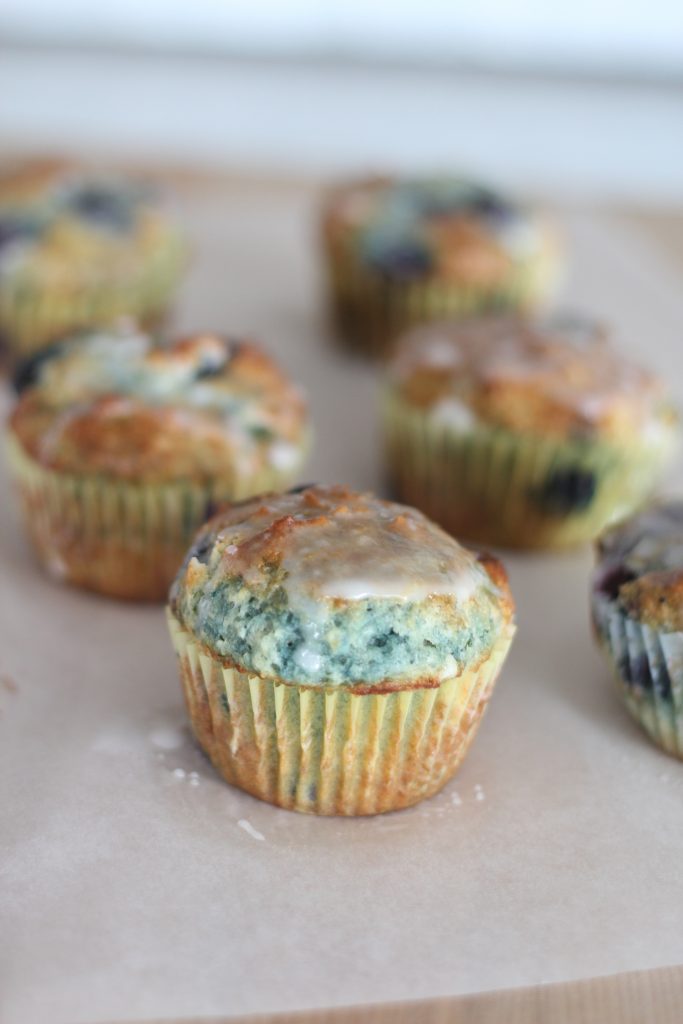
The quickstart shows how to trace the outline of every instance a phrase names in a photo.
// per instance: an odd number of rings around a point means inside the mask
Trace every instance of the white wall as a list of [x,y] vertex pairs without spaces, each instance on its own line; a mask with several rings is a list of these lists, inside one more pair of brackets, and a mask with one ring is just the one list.
[[119,0],[95,3],[90,0],[2,0],[0,7],[0,37],[65,42],[84,41],[129,46],[224,52],[334,54],[378,59],[441,60],[531,68],[550,68],[579,72],[630,74],[653,76],[683,75],[683,4],[678,0],[478,0],[474,3],[457,0]]
[[327,67],[277,62],[248,62],[19,50],[0,53],[0,146],[6,150],[70,150],[193,164],[206,162],[251,170],[336,173],[356,168],[461,168],[519,188],[563,195],[643,202],[683,202],[683,92],[679,89],[609,85],[386,69]]

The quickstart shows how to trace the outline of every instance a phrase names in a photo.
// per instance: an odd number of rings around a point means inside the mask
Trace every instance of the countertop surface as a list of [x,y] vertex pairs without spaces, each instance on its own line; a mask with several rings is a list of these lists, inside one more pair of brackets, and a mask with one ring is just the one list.
[[[31,559],[9,500],[0,508],[0,783],[3,884],[1,1003],[3,1024],[40,1024],[215,1017],[453,996],[663,967],[683,963],[681,843],[683,839],[683,767],[651,746],[626,716],[590,638],[587,597],[591,552],[505,556],[518,606],[519,633],[478,738],[457,777],[439,796],[408,811],[368,820],[314,819],[263,805],[222,783],[192,743],[185,727],[176,669],[160,608],[129,606],[75,592],[43,578]],[[318,440],[306,477],[382,489],[376,413],[377,371],[332,347],[326,325],[315,239],[315,190],[305,185],[211,181],[182,183],[179,206],[195,242],[195,261],[178,309],[177,329],[206,328],[257,333],[310,393]],[[564,299],[615,324],[623,349],[666,374],[679,400],[683,399],[683,295],[673,242],[658,241],[656,219],[567,207],[557,212],[571,251],[571,268]],[[625,1020],[624,988],[613,1006],[602,992],[603,1016],[504,1016],[506,1021]],[[405,1017],[364,1016],[358,1020],[494,1020],[498,1017],[452,1015],[447,1001]],[[681,976],[669,973],[661,984],[667,1000]],[[681,468],[667,479],[668,490],[681,486]]]

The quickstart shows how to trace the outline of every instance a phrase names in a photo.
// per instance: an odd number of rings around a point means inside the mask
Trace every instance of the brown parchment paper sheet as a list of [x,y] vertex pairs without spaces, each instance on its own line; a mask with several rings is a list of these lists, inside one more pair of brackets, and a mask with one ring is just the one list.
[[[455,781],[438,798],[406,812],[372,820],[316,820],[264,806],[220,782],[186,735],[174,662],[160,609],[122,605],[61,588],[41,577],[22,541],[3,475],[0,520],[0,835],[2,862],[0,933],[0,1017],[5,1024],[36,1024],[228,1015],[441,996],[586,977],[683,962],[683,767],[651,747],[623,712],[589,634],[586,595],[591,553],[507,557],[519,610],[519,635],[475,745]],[[306,478],[382,487],[376,420],[377,373],[331,347],[325,324],[315,240],[315,195],[306,187],[196,184],[181,189],[180,205],[197,250],[177,319],[178,328],[257,332],[310,392],[318,439]],[[683,397],[683,293],[680,279],[641,235],[620,221],[574,209],[561,217],[574,256],[565,298],[616,323],[625,349],[666,373],[678,398]],[[674,491],[682,479],[677,471],[666,485]]]

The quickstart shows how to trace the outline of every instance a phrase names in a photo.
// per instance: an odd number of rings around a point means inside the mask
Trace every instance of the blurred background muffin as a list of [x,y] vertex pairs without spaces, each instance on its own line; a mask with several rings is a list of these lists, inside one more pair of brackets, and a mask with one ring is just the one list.
[[225,779],[259,798],[284,807],[321,814],[375,814],[408,806],[438,791],[457,769],[476,730],[513,636],[513,604],[504,569],[495,559],[479,557],[465,549],[417,511],[340,487],[308,486],[282,495],[266,495],[225,509],[200,531],[174,584],[168,618],[191,722],[197,739]]
[[387,463],[390,483],[398,497],[422,509],[455,534],[493,544],[524,547],[553,547],[581,542],[596,536],[607,523],[637,507],[648,496],[675,449],[679,431],[678,417],[662,381],[613,352],[601,327],[567,316],[532,323],[517,317],[490,317],[418,328],[402,341],[389,372],[384,411]]
[[58,338],[78,330],[106,325],[122,315],[132,315],[149,327],[161,320],[181,279],[186,259],[185,245],[178,229],[165,212],[151,184],[104,171],[91,171],[58,161],[41,161],[10,167],[0,177],[0,336],[12,358],[25,356]]
[[256,344],[200,333],[163,347],[133,328],[121,327],[61,343],[41,354],[17,376],[21,394],[8,426],[10,466],[20,494],[26,528],[42,562],[50,572],[71,582],[115,597],[162,600],[197,527],[215,511],[217,503],[288,485],[296,479],[310,443],[306,404],[298,390]]
[[410,325],[446,316],[461,316],[487,310],[533,308],[546,297],[556,283],[558,267],[557,243],[549,227],[535,213],[481,184],[455,177],[395,179],[381,178],[362,180],[340,186],[329,194],[323,215],[323,231],[333,311],[341,341],[367,354],[379,355],[389,350],[399,333]]
[[592,584],[592,615],[595,635],[610,664],[628,711],[655,743],[668,753],[683,759],[683,500],[677,499],[658,503],[616,526],[600,537],[596,550],[597,562]]

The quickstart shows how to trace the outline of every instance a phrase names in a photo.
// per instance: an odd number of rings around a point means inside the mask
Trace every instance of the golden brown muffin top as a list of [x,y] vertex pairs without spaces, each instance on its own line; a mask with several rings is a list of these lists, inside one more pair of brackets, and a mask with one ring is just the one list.
[[672,427],[679,421],[660,379],[616,353],[609,344],[604,328],[572,318],[533,322],[514,316],[492,316],[463,321],[445,322],[417,329],[403,339],[389,368],[391,384],[408,403],[429,413],[435,422],[465,430],[479,422],[512,430],[581,437],[595,434],[621,442],[636,434],[642,437]]
[[151,258],[159,256],[179,258],[183,248],[180,236],[162,207],[159,194],[150,183],[103,170],[90,170],[65,161],[45,160],[8,167],[0,176],[0,280],[39,280],[44,284],[68,287],[76,276],[78,282],[125,279]]
[[261,348],[249,341],[236,341],[212,334],[196,334],[165,346],[154,343],[150,337],[122,324],[117,330],[97,332],[59,344],[35,360],[9,424],[28,454],[46,468],[77,474],[97,473],[112,478],[149,481],[245,479],[271,468],[289,478],[301,461],[307,435],[307,409],[300,392]]
[[329,597],[333,602],[384,597],[419,601],[431,596],[448,595],[466,602],[487,579],[476,557],[417,510],[340,486],[310,485],[280,494],[265,495],[226,507],[210,524],[222,562],[219,571],[238,576],[256,587],[278,564],[287,572],[287,586],[312,600]]
[[200,530],[173,587],[173,611],[194,636],[219,656],[259,674],[308,683],[397,686],[431,686],[487,658],[500,633],[510,628],[514,607],[505,572],[497,560],[468,551],[417,510],[338,486],[311,485],[282,494],[267,494],[226,508]]
[[493,287],[506,281],[513,266],[536,258],[548,245],[548,229],[534,214],[483,185],[458,177],[406,178],[375,177],[353,181],[339,186],[329,193],[323,217],[323,230],[333,248],[341,245],[369,269],[389,278],[407,281],[428,277],[463,285]]
[[29,161],[11,162],[3,166],[0,176],[0,208],[28,204],[40,199],[59,176],[69,172],[70,167],[69,162],[55,158],[38,158]]
[[597,566],[594,581],[594,591],[609,600],[618,602],[625,612],[642,623],[665,632],[683,630],[683,499],[659,502],[613,527],[601,536],[596,546]]

